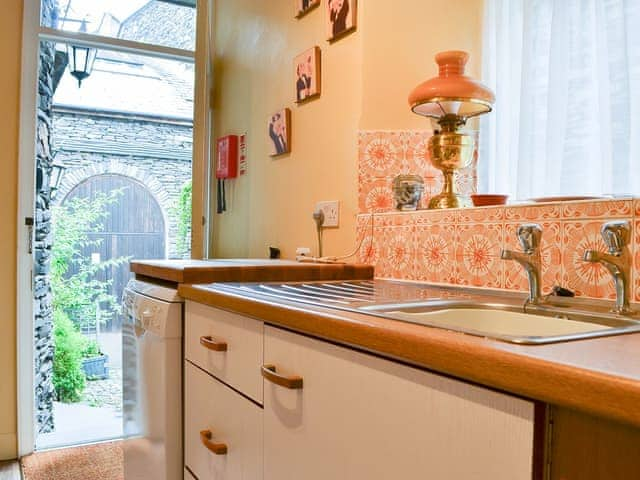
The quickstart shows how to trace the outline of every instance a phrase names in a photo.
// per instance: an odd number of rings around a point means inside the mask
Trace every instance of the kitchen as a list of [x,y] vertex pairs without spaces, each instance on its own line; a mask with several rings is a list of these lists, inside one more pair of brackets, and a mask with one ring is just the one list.
[[[392,143],[394,135],[409,138],[412,132],[429,130],[428,121],[410,112],[406,98],[413,87],[436,74],[435,53],[458,48],[471,54],[467,72],[474,78],[483,78],[481,64],[484,3],[480,1],[451,1],[444,16],[439,2],[406,2],[406,9],[388,2],[360,2],[356,31],[330,44],[326,42],[324,5],[296,21],[289,2],[217,2],[216,44],[219,70],[213,101],[214,138],[233,133],[247,133],[248,174],[227,182],[227,212],[221,215],[211,214],[212,230],[210,250],[216,258],[266,258],[269,246],[279,247],[283,258],[294,258],[298,247],[311,247],[315,252],[316,232],[311,214],[317,201],[335,198],[340,201],[340,228],[325,230],[323,239],[325,254],[339,256],[352,252],[370,226],[368,211],[360,207],[358,160],[363,157],[357,140],[369,137],[381,144]],[[516,224],[541,219],[546,232],[575,232],[571,225],[587,222],[597,225],[594,235],[599,242],[599,227],[605,220],[620,219],[636,220],[638,200],[626,199],[592,203],[588,205],[540,207],[535,212],[519,206],[487,208],[488,220],[471,210],[441,223],[444,232],[472,232],[475,224],[488,224],[488,232],[504,232],[504,242],[496,247],[517,249]],[[11,114],[2,119],[7,173],[2,181],[8,200],[2,207],[3,229],[1,243],[5,251],[16,252],[17,147],[20,56],[22,1],[8,2],[2,30],[7,37],[2,45],[6,71],[1,92]],[[16,268],[14,255],[9,255],[2,291],[6,333],[2,349],[7,380],[3,388],[1,423],[4,459],[16,457],[15,436],[17,432],[15,373]],[[293,104],[291,60],[310,45],[322,46],[322,94],[319,98],[297,106]],[[286,105],[292,110],[292,153],[274,160],[267,156],[266,122],[271,114]],[[376,266],[376,277],[447,282],[424,270],[412,254],[408,262],[388,262],[378,249],[381,261]],[[383,238],[393,239],[401,231],[412,232],[419,220],[425,226],[444,213],[422,212],[379,216],[388,223],[374,226]],[[503,288],[509,272],[521,268],[495,260],[490,263],[493,273],[463,276],[457,284]],[[620,368],[628,396],[634,391],[633,349]],[[595,342],[615,350],[632,341],[633,334]],[[612,280],[604,273],[601,287],[592,296],[605,296],[613,303]],[[546,291],[570,269],[563,265],[543,284]],[[565,347],[586,358],[589,342],[574,342]],[[563,264],[562,239],[551,255],[551,265]],[[526,292],[526,278],[517,276],[510,289]],[[595,387],[598,404],[610,404],[609,396]],[[631,419],[611,415],[628,426],[636,424]],[[613,407],[623,410],[626,403],[616,397]],[[568,287],[588,289],[588,285],[564,284]],[[506,384],[496,384],[496,388],[510,392]],[[515,392],[534,399],[534,393]],[[444,365],[432,370],[448,372]],[[615,432],[613,438],[622,438],[623,433]],[[372,260],[365,253],[360,260]],[[481,377],[470,379],[483,384]],[[576,240],[575,250],[582,248]]]

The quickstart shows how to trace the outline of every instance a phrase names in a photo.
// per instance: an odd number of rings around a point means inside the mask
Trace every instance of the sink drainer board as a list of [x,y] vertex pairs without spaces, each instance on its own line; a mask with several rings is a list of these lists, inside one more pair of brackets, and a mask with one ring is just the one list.
[[489,292],[475,292],[469,289],[416,284],[379,280],[366,281],[212,284],[209,287],[239,295],[285,302],[309,304],[361,313],[509,342],[535,345],[606,336],[640,331],[640,321],[636,318],[618,316],[586,310],[582,311],[560,307],[550,307],[535,313],[524,313],[523,296],[496,294]]

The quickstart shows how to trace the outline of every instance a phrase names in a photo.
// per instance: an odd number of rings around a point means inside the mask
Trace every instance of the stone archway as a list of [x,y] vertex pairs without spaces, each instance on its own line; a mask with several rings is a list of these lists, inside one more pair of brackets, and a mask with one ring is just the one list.
[[57,204],[63,200],[73,188],[91,178],[100,175],[119,175],[132,178],[146,187],[153,196],[160,206],[163,212],[165,223],[167,223],[167,213],[172,206],[170,197],[163,186],[155,177],[146,170],[121,162],[117,159],[112,159],[106,162],[97,162],[88,167],[78,168],[71,169],[65,173],[53,204]]

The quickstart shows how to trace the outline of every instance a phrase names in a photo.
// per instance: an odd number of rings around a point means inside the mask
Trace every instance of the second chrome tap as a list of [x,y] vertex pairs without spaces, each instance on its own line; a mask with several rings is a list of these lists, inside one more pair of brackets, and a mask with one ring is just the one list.
[[584,254],[583,260],[592,263],[598,263],[604,266],[610,273],[614,281],[616,293],[616,303],[613,312],[620,314],[629,314],[634,313],[630,307],[630,300],[631,268],[632,258],[628,245],[631,238],[631,227],[629,221],[614,221],[603,224],[600,232],[609,252],[607,254],[596,250],[587,250]]

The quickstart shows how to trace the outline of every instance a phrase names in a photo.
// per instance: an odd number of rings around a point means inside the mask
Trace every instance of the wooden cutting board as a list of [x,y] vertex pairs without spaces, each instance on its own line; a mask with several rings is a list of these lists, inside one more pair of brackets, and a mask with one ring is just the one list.
[[198,283],[227,282],[246,282],[336,280],[361,280],[372,279],[374,275],[374,267],[370,265],[358,264],[337,264],[303,263],[285,260],[247,259],[221,259],[219,260],[131,260],[130,265],[131,271],[135,273],[137,278],[141,276],[170,282],[191,284]]

